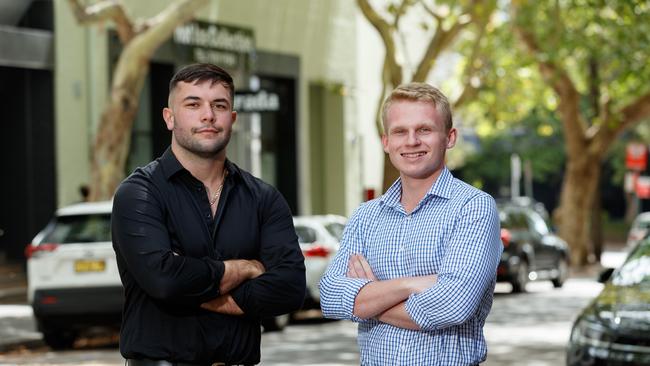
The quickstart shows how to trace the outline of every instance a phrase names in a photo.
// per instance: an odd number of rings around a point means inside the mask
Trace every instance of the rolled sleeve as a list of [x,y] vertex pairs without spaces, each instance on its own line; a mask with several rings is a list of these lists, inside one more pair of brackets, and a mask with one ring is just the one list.
[[483,194],[470,199],[461,209],[455,225],[436,285],[424,292],[411,295],[406,302],[406,309],[411,318],[424,330],[434,330],[463,324],[476,315],[482,302],[491,303],[496,274],[496,269],[502,250],[499,232],[499,221],[495,203],[490,196]]
[[360,290],[367,284],[372,281],[367,279],[351,278],[347,277],[348,262],[351,254],[356,253],[364,253],[362,242],[360,239],[359,214],[363,207],[362,205],[353,215],[345,228],[338,253],[328,267],[327,271],[319,283],[321,307],[323,314],[326,318],[351,320],[355,322],[364,322],[365,320],[354,316],[354,308],[355,300]]

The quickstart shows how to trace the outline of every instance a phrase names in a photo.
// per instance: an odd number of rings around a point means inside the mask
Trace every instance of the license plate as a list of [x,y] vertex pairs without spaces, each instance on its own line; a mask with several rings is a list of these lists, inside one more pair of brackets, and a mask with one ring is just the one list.
[[74,266],[75,272],[81,273],[86,272],[101,272],[105,270],[105,260],[76,260]]

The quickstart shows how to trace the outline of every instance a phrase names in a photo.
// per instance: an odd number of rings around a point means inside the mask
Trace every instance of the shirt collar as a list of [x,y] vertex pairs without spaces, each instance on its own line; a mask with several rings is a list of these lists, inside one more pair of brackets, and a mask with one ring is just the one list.
[[[178,160],[169,146],[160,158],[160,163],[162,167],[165,178],[168,180],[179,172],[184,171],[188,172],[190,174],[182,165]],[[236,177],[240,177],[241,173],[238,167],[233,163],[226,159],[225,164],[229,176]]]
[[[432,185],[426,195],[429,196],[437,196],[448,199],[452,196],[452,188],[453,176],[446,166],[444,166],[440,174],[436,180]],[[381,197],[379,201],[390,207],[396,207],[400,206],[401,192],[402,187],[401,182],[401,178],[398,178],[385,193]]]

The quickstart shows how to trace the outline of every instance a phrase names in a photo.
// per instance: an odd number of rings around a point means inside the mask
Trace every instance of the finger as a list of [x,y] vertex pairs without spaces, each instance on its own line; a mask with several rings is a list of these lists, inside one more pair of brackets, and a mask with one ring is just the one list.
[[353,267],[357,274],[359,278],[368,278],[368,274],[366,273],[359,257],[357,256],[356,255],[353,265]]
[[358,261],[360,264],[367,278],[372,280],[376,280],[376,279],[373,272],[371,267],[366,259],[366,258],[361,255],[358,256]]
[[355,260],[355,256],[354,254],[350,256],[348,264],[348,277],[355,278],[359,278],[359,276],[356,271],[354,264]]

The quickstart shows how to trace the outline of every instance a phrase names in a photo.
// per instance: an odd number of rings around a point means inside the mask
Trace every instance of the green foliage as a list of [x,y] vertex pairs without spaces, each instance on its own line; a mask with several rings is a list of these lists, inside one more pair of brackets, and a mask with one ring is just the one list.
[[510,154],[517,153],[523,161],[530,161],[532,165],[533,177],[534,181],[541,182],[550,180],[557,181],[563,170],[565,158],[561,125],[552,112],[543,108],[536,108],[519,123],[502,132],[484,137],[481,141],[480,149],[468,158],[463,168],[463,178],[470,182],[478,183],[482,185],[486,184],[490,186],[508,186],[510,177]]
[[525,5],[521,5],[517,18],[521,25],[534,34],[539,41],[540,53],[536,56],[542,60],[549,60],[565,68],[580,91],[584,93],[588,92],[591,75],[588,68],[592,62],[598,65],[599,92],[614,102],[614,107],[621,107],[648,90],[650,75],[650,3],[644,0],[591,0],[547,1],[524,1]]
[[[598,111],[591,96],[595,84],[599,103],[609,100],[615,111],[650,90],[650,2],[637,0],[572,0],[554,1],[544,0],[539,1],[518,1],[502,5],[481,44],[481,56],[477,61],[480,67],[481,86],[479,95],[460,112],[464,121],[471,121],[482,140],[482,149],[467,161],[463,171],[470,181],[495,180],[507,185],[509,177],[509,157],[511,152],[518,152],[523,159],[532,158],[535,179],[540,180],[561,173],[565,157],[561,131],[563,127],[556,114],[558,100],[556,94],[542,79],[539,70],[539,61],[551,61],[565,70],[581,94],[580,109],[588,124],[599,124]],[[609,179],[621,186],[624,172],[624,148],[628,139],[650,128],[641,124],[633,132],[629,132],[611,148],[608,162],[616,173]],[[514,19],[527,31],[533,33],[538,41],[539,53],[532,54],[524,48],[514,29]],[[459,50],[464,55],[471,53],[471,42],[465,40],[457,45]],[[540,130],[553,131],[552,135],[535,133]],[[516,19],[511,5],[518,4]]]

